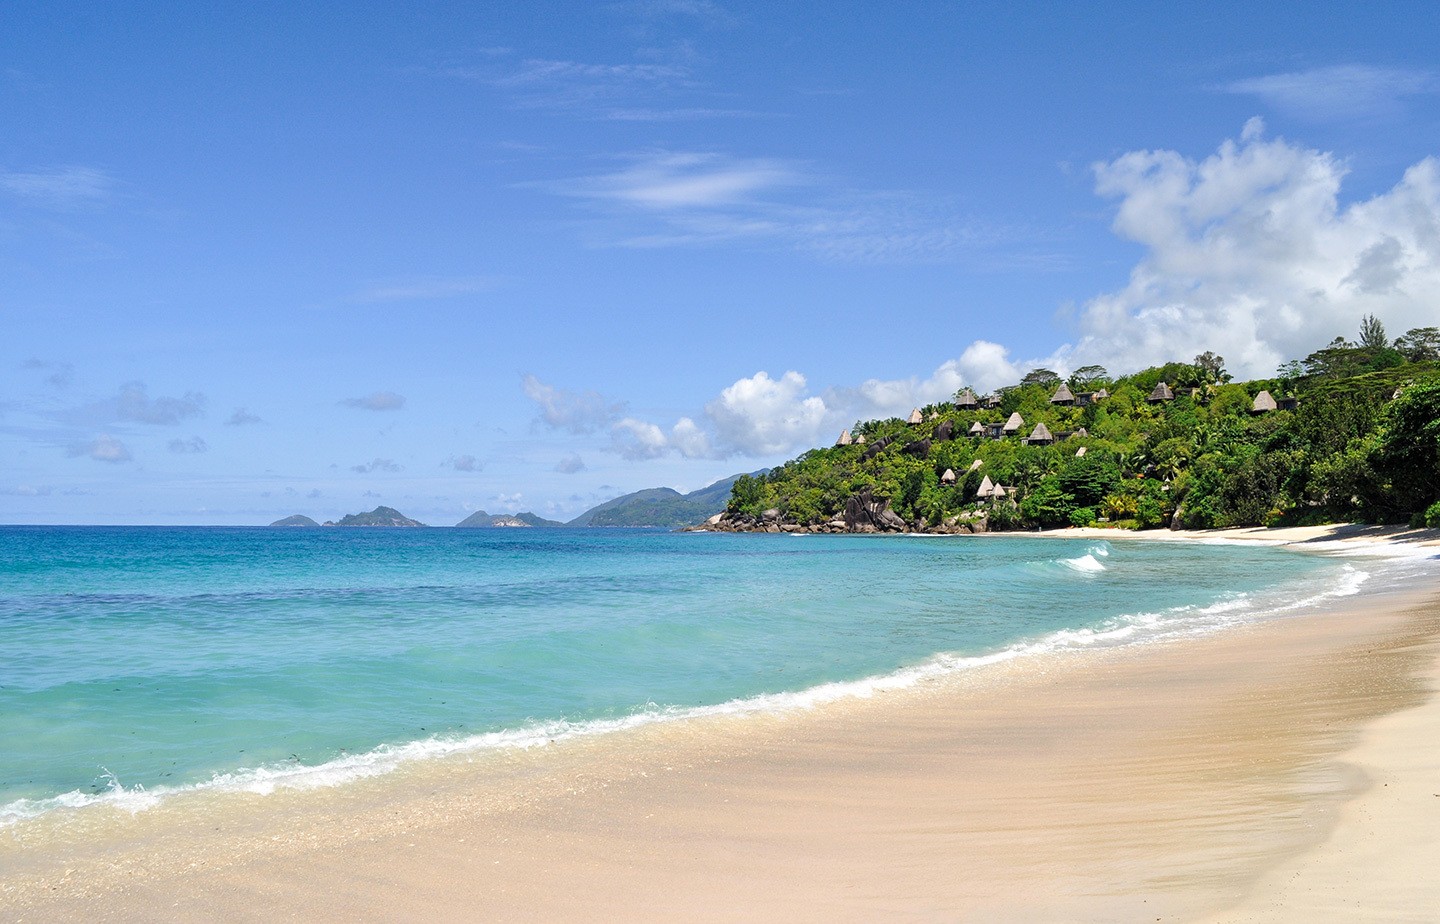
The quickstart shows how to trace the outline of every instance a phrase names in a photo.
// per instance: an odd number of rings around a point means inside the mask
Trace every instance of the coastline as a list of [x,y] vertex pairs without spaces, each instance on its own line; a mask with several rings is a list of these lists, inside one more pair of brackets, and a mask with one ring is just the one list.
[[[136,815],[125,840],[108,841],[98,857],[36,862],[0,880],[0,913],[7,919],[98,919],[422,917],[546,920],[586,917],[812,920],[902,918],[1132,919],[1140,914],[1270,921],[1296,908],[1296,881],[1330,882],[1324,858],[1342,848],[1355,882],[1382,882],[1392,846],[1434,861],[1437,799],[1414,805],[1434,758],[1403,746],[1416,727],[1440,727],[1434,684],[1440,617],[1432,586],[1344,599],[1319,613],[1236,628],[1205,637],[999,664],[914,688],[767,718],[696,720],[485,761],[449,762],[324,793],[295,793],[195,804]],[[1369,778],[1411,794],[1378,830],[1360,830],[1386,808]],[[1417,875],[1381,916],[1394,921],[1428,883]],[[1344,541],[1333,532],[1281,535],[1232,537],[1287,542]],[[1061,537],[1152,539],[1151,534],[1064,530]],[[1353,864],[1357,837],[1378,866],[1373,877]]]

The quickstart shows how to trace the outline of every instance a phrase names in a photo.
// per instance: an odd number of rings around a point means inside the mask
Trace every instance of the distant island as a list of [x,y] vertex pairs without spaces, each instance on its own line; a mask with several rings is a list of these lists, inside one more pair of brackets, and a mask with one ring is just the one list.
[[482,510],[475,512],[456,524],[456,528],[547,528],[564,527],[564,523],[543,518],[531,512],[521,512],[513,515],[503,514],[492,515]]
[[296,514],[271,523],[272,527],[319,527],[325,525],[329,527],[423,527],[423,522],[412,520],[393,507],[377,507],[363,514],[346,514],[337,521],[326,520],[322,525],[301,514]]
[[[669,487],[649,488],[623,495],[595,506],[568,522],[547,519],[527,510],[512,514],[491,514],[482,510],[474,512],[456,524],[456,528],[650,527],[676,529],[707,519],[725,510],[734,484],[741,478],[764,478],[768,469],[745,475],[733,475],[685,495]],[[421,527],[427,525],[407,517],[392,507],[378,506],[372,511],[346,515],[338,521],[327,521],[322,524],[305,515],[295,514],[271,523],[271,527],[299,528],[342,527]]]

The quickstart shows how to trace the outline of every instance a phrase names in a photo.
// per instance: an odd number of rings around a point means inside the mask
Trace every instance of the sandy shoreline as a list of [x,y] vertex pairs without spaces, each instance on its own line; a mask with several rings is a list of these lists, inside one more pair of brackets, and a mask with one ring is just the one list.
[[[692,721],[490,760],[449,762],[330,792],[192,801],[88,830],[0,846],[0,918],[7,920],[379,919],[500,920],[876,920],[1427,920],[1440,895],[1432,870],[1440,863],[1439,749],[1440,604],[1434,584],[1353,598],[1323,613],[1263,623],[1192,640],[1024,659],[919,688],[767,719]],[[1268,531],[1239,538],[1289,542],[1434,541],[1435,533],[1395,536],[1349,531]]]

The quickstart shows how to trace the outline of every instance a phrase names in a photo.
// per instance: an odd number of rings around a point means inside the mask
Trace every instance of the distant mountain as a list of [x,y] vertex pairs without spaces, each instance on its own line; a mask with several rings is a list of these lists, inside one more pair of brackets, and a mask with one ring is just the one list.
[[352,527],[424,527],[424,524],[405,516],[393,508],[378,505],[373,511],[343,516],[338,522],[326,522],[325,526]]
[[594,507],[569,522],[568,526],[599,527],[656,527],[677,528],[700,522],[724,510],[729,499],[732,485],[741,476],[737,474],[687,494],[682,494],[672,488],[650,488],[624,495]]
[[455,525],[459,528],[536,528],[562,527],[566,524],[560,522],[543,518],[531,512],[522,512],[512,515],[501,514],[491,515],[483,511],[477,511]]
[[276,521],[270,524],[271,527],[294,527],[317,528],[321,525],[314,520],[304,515],[296,514]]

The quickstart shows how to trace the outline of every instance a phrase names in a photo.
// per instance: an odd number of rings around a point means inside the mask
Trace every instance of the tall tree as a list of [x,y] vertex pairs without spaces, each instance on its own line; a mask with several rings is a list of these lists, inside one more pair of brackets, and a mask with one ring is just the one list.
[[1373,315],[1366,315],[1362,320],[1360,331],[1360,346],[1375,349],[1380,349],[1388,347],[1389,343],[1383,323]]
[[1110,382],[1110,376],[1106,368],[1100,365],[1087,365],[1077,369],[1070,375],[1069,382],[1071,387],[1083,391],[1092,389],[1100,383]]
[[1036,368],[1027,373],[1022,379],[1020,384],[1025,385],[1038,384],[1048,386],[1056,384],[1061,381],[1060,376],[1055,372],[1049,369],[1043,368]]
[[1228,382],[1231,377],[1225,370],[1225,362],[1223,357],[1211,351],[1206,351],[1194,357],[1194,365],[1202,371],[1207,379],[1207,384],[1217,382]]
[[1440,327],[1424,327],[1410,330],[1396,340],[1395,346],[1409,361],[1414,362],[1440,359]]

